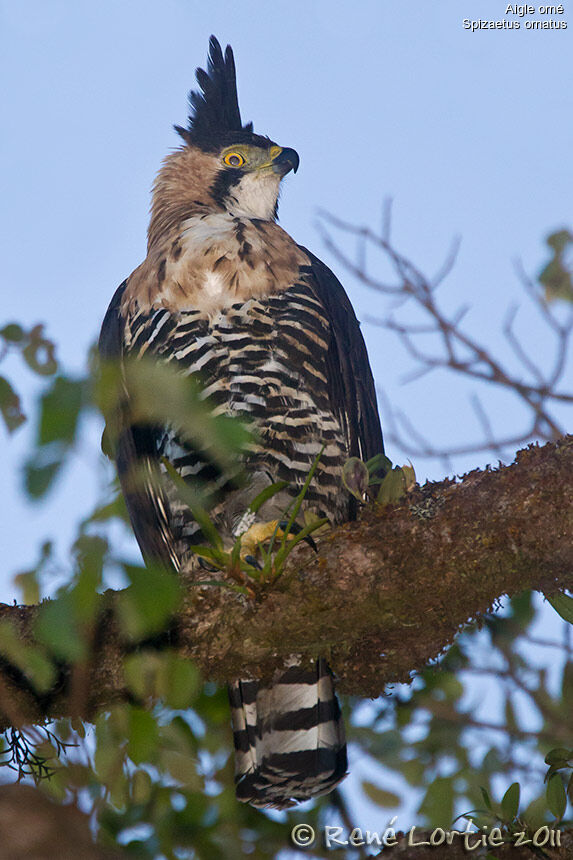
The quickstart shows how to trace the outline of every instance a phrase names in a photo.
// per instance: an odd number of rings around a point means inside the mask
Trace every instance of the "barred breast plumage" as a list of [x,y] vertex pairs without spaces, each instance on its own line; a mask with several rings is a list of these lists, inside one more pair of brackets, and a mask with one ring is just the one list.
[[[315,477],[307,493],[305,509],[336,524],[347,518],[349,500],[340,483],[340,469],[349,452],[338,418],[333,414],[328,393],[326,358],[331,336],[324,309],[311,288],[302,281],[279,295],[234,304],[210,316],[200,312],[183,310],[176,314],[164,309],[137,314],[127,322],[125,342],[128,353],[153,354],[200,378],[204,393],[218,409],[254,422],[258,438],[246,458],[251,487],[231,491],[220,511],[213,512],[219,528],[231,540],[234,529],[252,498],[267,483],[286,479],[290,487],[267,503],[259,514],[262,519],[271,520],[281,515],[303,484],[312,465],[324,445]],[[174,431],[165,432],[157,456],[168,456],[185,479],[208,480],[211,465],[201,459],[201,452],[183,448]],[[183,564],[190,560],[186,546],[198,528],[175,495],[170,499],[172,512],[178,523],[178,553]]]

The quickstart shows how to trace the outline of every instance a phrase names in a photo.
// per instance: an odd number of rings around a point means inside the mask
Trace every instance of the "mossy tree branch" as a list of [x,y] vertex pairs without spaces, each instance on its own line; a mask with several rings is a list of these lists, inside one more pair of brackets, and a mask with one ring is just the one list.
[[[490,611],[500,596],[531,588],[550,593],[573,585],[573,436],[540,447],[532,446],[519,452],[512,466],[472,471],[459,480],[430,483],[412,491],[404,501],[392,507],[367,509],[359,521],[336,529],[320,541],[317,555],[307,547],[294,551],[280,580],[263,588],[255,601],[223,587],[185,588],[182,606],[170,634],[151,647],[173,646],[182,656],[195,660],[205,677],[221,682],[238,677],[267,675],[295,653],[305,659],[326,654],[339,679],[341,692],[370,696],[378,696],[389,682],[405,681],[449,645],[462,626]],[[122,659],[135,647],[122,633],[114,609],[117,593],[107,591],[101,598],[97,628],[92,636],[92,658],[79,669],[61,665],[57,684],[41,696],[7,660],[0,667],[2,725],[20,725],[58,716],[89,717],[127,696]],[[1,606],[0,619],[10,619],[22,640],[31,641],[37,606]],[[79,673],[84,696],[73,695],[74,680]]]

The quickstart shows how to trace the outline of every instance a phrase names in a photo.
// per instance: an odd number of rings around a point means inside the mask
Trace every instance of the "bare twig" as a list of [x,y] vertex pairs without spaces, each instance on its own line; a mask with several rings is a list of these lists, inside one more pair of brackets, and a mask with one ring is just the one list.
[[[377,235],[367,227],[356,226],[326,213],[321,213],[320,229],[326,246],[339,262],[368,287],[386,295],[402,307],[409,301],[425,314],[427,322],[411,321],[411,312],[403,320],[392,313],[382,318],[368,319],[394,333],[416,366],[402,381],[418,380],[433,370],[450,371],[480,383],[492,383],[514,396],[524,405],[529,416],[520,430],[500,438],[493,429],[485,407],[475,394],[472,401],[482,432],[482,441],[451,447],[446,451],[424,439],[401,412],[396,411],[394,421],[387,403],[385,413],[386,437],[412,457],[432,457],[451,463],[452,456],[492,450],[498,455],[534,439],[550,441],[559,438],[566,431],[552,406],[573,404],[573,391],[563,389],[570,341],[573,330],[573,310],[562,322],[550,309],[538,289],[520,266],[518,272],[524,288],[554,338],[554,356],[549,371],[543,370],[532,356],[532,350],[521,343],[515,329],[517,307],[511,307],[501,329],[520,366],[513,371],[484,344],[460,327],[469,307],[463,305],[454,314],[447,314],[437,302],[436,290],[452,270],[459,248],[459,240],[454,243],[434,278],[427,278],[390,244],[390,206],[387,202],[384,212],[381,235]],[[382,251],[390,261],[398,280],[388,283],[369,272],[367,266],[367,247]],[[357,238],[360,250],[355,261],[342,251],[325,225]],[[421,343],[420,336],[435,335],[433,343]]]

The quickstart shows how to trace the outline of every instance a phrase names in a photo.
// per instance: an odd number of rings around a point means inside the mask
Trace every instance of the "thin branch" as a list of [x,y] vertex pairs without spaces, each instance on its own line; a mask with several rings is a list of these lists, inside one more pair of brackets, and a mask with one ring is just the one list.
[[[520,365],[516,372],[507,367],[485,346],[460,328],[468,306],[462,306],[453,315],[446,315],[436,301],[436,289],[452,270],[460,244],[455,242],[435,277],[430,280],[390,245],[390,209],[387,205],[380,237],[369,229],[351,224],[327,213],[321,213],[322,222],[357,239],[361,250],[357,260],[353,261],[340,248],[321,222],[318,227],[328,248],[341,264],[366,285],[400,303],[413,302],[427,317],[427,322],[410,322],[411,314],[403,320],[391,316],[370,320],[394,333],[416,366],[402,381],[417,381],[433,370],[451,371],[480,383],[495,384],[519,399],[530,414],[530,421],[521,431],[500,439],[493,434],[485,409],[474,399],[474,409],[483,432],[483,441],[472,444],[454,447],[446,452],[421,439],[408,427],[406,439],[396,430],[393,440],[411,456],[435,457],[450,461],[453,455],[492,450],[497,453],[535,438],[549,441],[557,438],[564,433],[562,422],[551,410],[551,404],[573,405],[573,392],[558,390],[566,369],[569,345],[573,328],[573,311],[564,323],[559,322],[543,300],[539,291],[521,269],[519,274],[525,290],[553,334],[555,341],[555,355],[549,372],[544,372],[532,358],[531,349],[521,344],[514,327],[517,309],[511,308],[501,329]],[[392,265],[397,277],[397,283],[388,284],[367,271],[366,249],[369,245],[384,253]],[[436,335],[433,346],[420,346],[419,336]],[[407,427],[408,423],[403,415],[398,415],[398,424]]]
[[542,372],[532,360],[527,352],[521,345],[515,334],[513,327],[518,311],[518,305],[513,305],[508,312],[503,327],[503,331],[505,336],[519,361],[523,364],[537,380],[540,386],[544,386],[544,380]]

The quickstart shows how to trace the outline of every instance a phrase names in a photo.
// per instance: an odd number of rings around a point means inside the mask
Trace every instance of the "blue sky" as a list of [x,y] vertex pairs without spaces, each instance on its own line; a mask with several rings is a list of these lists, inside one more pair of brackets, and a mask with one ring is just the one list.
[[[446,308],[469,303],[468,327],[504,356],[508,350],[498,334],[507,306],[524,298],[513,268],[517,258],[535,275],[545,261],[544,236],[571,222],[573,129],[571,74],[573,50],[573,5],[565,31],[529,31],[522,29],[469,32],[462,27],[463,18],[503,19],[506,3],[489,0],[356,0],[351,5],[315,0],[268,4],[246,0],[213,4],[197,0],[99,0],[5,0],[0,3],[1,75],[5,85],[2,138],[3,200],[0,229],[6,318],[27,325],[44,322],[66,368],[80,371],[114,289],[144,258],[150,187],[162,158],[179,143],[171,124],[184,122],[195,67],[205,62],[209,34],[234,46],[243,120],[253,120],[257,131],[299,151],[300,171],[286,179],[281,205],[281,223],[292,235],[331,265],[344,283],[360,318],[387,313],[387,300],[359,285],[327,254],[315,225],[319,208],[355,223],[379,227],[384,198],[393,198],[393,239],[399,249],[429,275],[439,268],[455,235],[463,239],[457,263],[442,291]],[[93,428],[77,453],[76,462],[45,504],[31,509],[21,503],[19,465],[30,442],[28,429],[1,443],[0,464],[7,510],[2,517],[3,600],[14,595],[9,576],[34,561],[40,540],[57,534],[62,556],[77,517],[88,511],[111,477],[99,456],[99,428]],[[405,387],[400,381],[410,362],[392,336],[367,323],[363,327],[376,380],[426,437],[445,447],[481,436],[468,400],[468,385],[439,375]],[[524,309],[521,333],[526,349],[543,358],[546,334]],[[492,421],[500,433],[515,425],[516,415],[506,399],[491,393]],[[442,477],[439,463],[415,463],[419,479]],[[455,462],[458,472],[492,458],[477,455]],[[18,382],[31,405],[35,384],[23,373]],[[389,450],[391,459],[401,460],[401,452]]]
[[[184,121],[195,67],[205,62],[209,34],[234,46],[243,119],[301,154],[301,170],[285,180],[280,221],[293,236],[331,264],[347,288],[359,317],[384,315],[389,302],[356,283],[326,251],[316,227],[319,208],[355,223],[379,227],[384,198],[393,198],[393,240],[399,249],[430,275],[438,269],[456,235],[463,239],[457,263],[441,293],[447,308],[469,303],[468,327],[505,356],[507,349],[498,334],[507,306],[524,298],[513,269],[517,258],[535,275],[546,258],[543,240],[549,231],[571,222],[573,119],[570,82],[573,24],[566,31],[466,31],[462,19],[476,17],[477,4],[459,0],[396,2],[362,0],[344,8],[322,0],[269,5],[250,1],[213,5],[193,0],[77,2],[22,0],[0,3],[1,73],[7,89],[2,140],[3,200],[0,235],[7,317],[28,324],[44,322],[66,368],[80,371],[114,289],[144,258],[150,187],[162,158],[179,143],[171,124]],[[36,543],[58,528],[64,542],[77,515],[87,510],[110,476],[98,463],[98,430],[87,437],[72,469],[45,505],[29,510],[19,504],[19,464],[29,442],[27,430],[4,442],[0,458],[9,510],[3,524],[4,571],[33,561]],[[443,447],[481,437],[468,398],[468,384],[438,375],[408,386],[401,384],[410,362],[393,336],[368,323],[363,326],[376,379],[392,403],[407,412],[417,429]],[[492,391],[493,424],[500,432],[515,424],[514,406]],[[525,347],[543,355],[546,334],[522,312]],[[502,20],[506,4],[481,0],[478,16]],[[415,462],[419,478],[442,476],[440,463]],[[459,472],[488,459],[478,455],[455,462]],[[20,384],[31,402],[34,385],[23,375]],[[392,460],[404,459],[400,451],[389,450]]]

